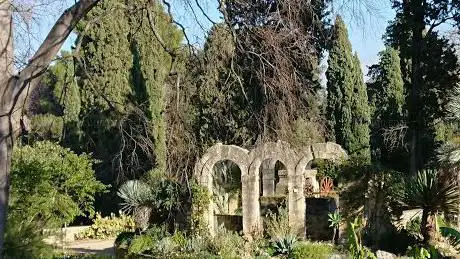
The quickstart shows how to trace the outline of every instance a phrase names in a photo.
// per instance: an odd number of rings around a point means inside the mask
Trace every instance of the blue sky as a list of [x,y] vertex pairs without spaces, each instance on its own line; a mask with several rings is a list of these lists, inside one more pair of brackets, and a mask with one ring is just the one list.
[[[351,0],[337,0],[334,9],[334,13],[340,13],[348,25],[350,40],[353,46],[354,51],[358,52],[363,68],[365,74],[367,66],[376,63],[378,59],[378,52],[383,49],[383,45],[382,36],[389,21],[394,17],[394,13],[391,8],[389,0],[371,0],[367,1]],[[194,1],[190,1],[192,6],[187,5],[186,1],[178,0],[172,0],[173,6],[172,10],[177,20],[186,27],[186,30],[191,42],[197,44],[202,43],[207,30],[210,28],[211,24],[196,5]],[[47,16],[41,19],[37,19],[33,25],[32,29],[34,32],[32,39],[32,45],[34,49],[45,36],[66,5],[70,6],[74,0],[59,1],[51,8],[47,8]],[[220,21],[220,14],[217,9],[217,1],[201,0],[201,7],[213,21]],[[64,49],[70,49],[76,37],[72,36],[65,44]],[[357,4],[357,3],[371,3],[368,5]],[[355,3],[355,5],[348,4]]]

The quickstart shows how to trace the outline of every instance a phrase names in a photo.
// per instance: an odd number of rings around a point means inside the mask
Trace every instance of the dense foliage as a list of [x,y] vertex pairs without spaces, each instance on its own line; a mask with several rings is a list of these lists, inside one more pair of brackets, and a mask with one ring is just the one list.
[[332,45],[329,52],[328,69],[326,72],[328,97],[327,102],[326,114],[332,134],[334,140],[341,145],[352,155],[368,158],[370,158],[369,135],[370,114],[368,104],[366,87],[363,81],[360,62],[356,55],[352,55],[352,47],[349,41],[346,27],[342,19],[339,15],[336,19],[332,35]]
[[34,221],[47,228],[60,227],[71,222],[78,216],[92,215],[94,211],[93,203],[96,194],[104,191],[107,187],[96,180],[93,168],[94,161],[87,154],[78,155],[56,144],[49,142],[38,142],[31,146],[18,147],[14,154],[11,180],[12,184],[12,189],[10,207],[10,215],[16,220],[20,218],[25,221]]

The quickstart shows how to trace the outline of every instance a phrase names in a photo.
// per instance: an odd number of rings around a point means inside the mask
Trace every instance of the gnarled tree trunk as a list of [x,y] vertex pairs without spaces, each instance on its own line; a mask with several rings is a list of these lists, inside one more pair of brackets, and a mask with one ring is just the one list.
[[35,54],[30,60],[26,67],[15,76],[13,68],[13,58],[14,52],[12,43],[13,39],[12,0],[0,0],[0,114],[0,225],[0,252],[3,251],[4,236],[7,214],[9,191],[9,178],[11,163],[11,158],[14,138],[19,132],[22,113],[29,92],[37,85],[39,78],[46,70],[48,66],[61,48],[67,38],[76,25],[86,14],[93,7],[100,1],[98,0],[81,0],[65,11],[57,21]]

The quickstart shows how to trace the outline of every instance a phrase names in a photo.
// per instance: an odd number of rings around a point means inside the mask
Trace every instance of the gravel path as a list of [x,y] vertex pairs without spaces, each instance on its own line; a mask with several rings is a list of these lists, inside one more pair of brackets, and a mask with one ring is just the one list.
[[76,253],[93,254],[113,256],[115,256],[114,242],[114,238],[109,240],[91,240],[77,241],[70,243],[66,246],[66,250],[72,251]]

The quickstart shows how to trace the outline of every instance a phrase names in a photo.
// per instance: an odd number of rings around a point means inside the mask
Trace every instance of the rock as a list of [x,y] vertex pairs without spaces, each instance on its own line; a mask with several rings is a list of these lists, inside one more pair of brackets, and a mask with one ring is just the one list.
[[394,254],[380,250],[379,249],[376,253],[377,259],[397,259],[398,257]]

